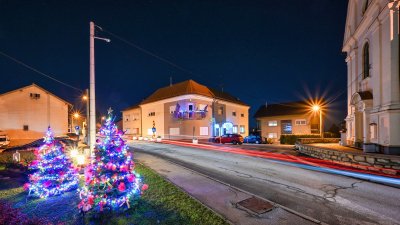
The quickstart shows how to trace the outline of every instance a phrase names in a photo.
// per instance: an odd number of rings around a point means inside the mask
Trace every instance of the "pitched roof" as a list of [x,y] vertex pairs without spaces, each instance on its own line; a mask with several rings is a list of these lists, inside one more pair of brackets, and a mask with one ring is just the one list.
[[151,95],[143,101],[142,100],[141,104],[145,104],[165,99],[183,95],[191,94],[195,94],[207,97],[214,98],[247,106],[248,105],[241,101],[237,98],[225,92],[221,92],[214,89],[209,88],[196,82],[192,80],[188,80],[173,85],[161,88],[157,90]]
[[0,96],[4,95],[17,91],[21,89],[23,89],[31,87],[35,87],[42,90],[43,91],[53,96],[63,102],[71,106],[72,106],[72,104],[65,100],[52,93],[38,85],[34,83],[30,84],[32,85],[29,85],[19,88],[3,93],[0,94]]
[[290,115],[295,115],[307,113],[309,110],[309,104],[306,104],[308,103],[301,101],[297,101],[299,102],[291,102],[276,104],[272,104],[264,105],[260,106],[256,113],[255,112],[254,118],[267,117],[277,116]]
[[125,111],[133,109],[140,108],[140,105],[138,104],[131,106],[124,109],[121,111]]

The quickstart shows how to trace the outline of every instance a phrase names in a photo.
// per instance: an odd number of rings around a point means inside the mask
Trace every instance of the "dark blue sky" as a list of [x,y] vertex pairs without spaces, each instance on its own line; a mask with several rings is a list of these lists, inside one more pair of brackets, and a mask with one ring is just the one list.
[[[346,109],[346,65],[344,61],[345,55],[341,52],[347,5],[347,0],[225,1],[193,1],[189,0],[175,1],[157,0],[151,1],[88,1],[0,0],[0,50],[60,80],[82,89],[87,88],[89,83],[89,21],[93,20],[98,25],[190,71],[190,73],[184,72],[158,60],[120,41],[106,33],[98,32],[98,36],[108,37],[112,39],[111,44],[96,40],[96,94],[98,107],[103,113],[110,105],[117,111],[139,102],[158,88],[168,85],[170,75],[175,83],[189,79],[193,79],[207,86],[219,88],[223,85],[225,91],[237,96],[252,107],[251,116],[261,104],[296,100],[324,94],[329,98],[344,93],[330,105],[331,117],[337,122],[344,118]],[[33,82],[74,103],[80,98],[78,92],[41,76],[0,55],[1,93]]]

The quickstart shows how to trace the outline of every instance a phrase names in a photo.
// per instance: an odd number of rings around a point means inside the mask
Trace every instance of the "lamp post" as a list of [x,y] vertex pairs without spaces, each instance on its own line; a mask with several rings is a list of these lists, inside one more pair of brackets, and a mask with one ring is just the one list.
[[103,38],[97,37],[95,35],[95,26],[102,30],[102,28],[98,26],[95,25],[94,22],[90,22],[90,88],[89,101],[90,99],[89,108],[90,106],[89,114],[90,120],[89,118],[90,133],[89,131],[90,143],[90,153],[93,160],[94,158],[94,147],[96,135],[96,117],[95,110],[96,112],[95,105],[95,64],[94,43],[94,39],[99,39],[110,43],[110,39]]
[[319,113],[319,117],[320,131],[320,137],[323,138],[324,138],[323,130],[322,117],[322,110],[321,106],[317,105],[313,105],[312,108],[312,109],[314,112],[318,112]]
[[90,146],[90,142],[89,127],[89,90],[87,89],[85,90],[86,94],[82,97],[82,100],[86,102],[86,128],[85,132],[86,138],[86,144]]

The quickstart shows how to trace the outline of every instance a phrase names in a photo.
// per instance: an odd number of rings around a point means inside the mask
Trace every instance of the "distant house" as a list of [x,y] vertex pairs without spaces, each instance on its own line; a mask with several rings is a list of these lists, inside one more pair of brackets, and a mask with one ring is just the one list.
[[192,80],[189,80],[159,89],[139,104],[123,110],[123,129],[127,130],[127,134],[142,136],[153,136],[153,126],[156,130],[155,135],[170,139],[190,139],[194,137],[203,139],[224,134],[240,133],[244,136],[248,136],[248,116],[249,106],[230,94],[213,89],[200,84]]
[[256,112],[254,117],[256,118],[258,126],[262,137],[270,138],[275,140],[279,140],[282,134],[320,134],[319,125],[319,117],[318,113],[311,112],[310,107],[307,103],[303,102],[287,102],[289,103],[274,104],[262,105]]
[[342,51],[348,55],[345,60],[347,64],[347,98],[348,110],[346,119],[347,135],[347,144],[358,147],[363,148],[365,152],[381,152],[387,154],[400,154],[400,78],[399,74],[400,68],[399,10],[400,4],[399,0],[349,0]]
[[6,131],[8,135],[11,139],[34,139],[43,137],[44,133],[47,129],[48,126],[51,126],[56,135],[68,132],[68,115],[69,109],[72,105],[66,101],[49,92],[43,88],[35,84],[34,84],[1,94],[0,95],[0,130]]

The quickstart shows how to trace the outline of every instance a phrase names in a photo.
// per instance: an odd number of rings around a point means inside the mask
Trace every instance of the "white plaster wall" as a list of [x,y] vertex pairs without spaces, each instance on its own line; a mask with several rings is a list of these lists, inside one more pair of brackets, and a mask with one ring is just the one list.
[[[23,130],[24,125],[29,125],[29,132],[25,133],[30,133],[35,136],[44,134],[48,126],[50,125],[56,135],[65,134],[68,130],[68,104],[52,95],[35,86],[28,86],[28,87],[4,94],[0,96],[0,130],[15,130],[11,133],[19,134],[12,138],[20,138],[17,136],[23,136],[23,138],[30,138],[19,132],[14,132]],[[30,93],[36,93],[40,94],[40,99],[31,99]],[[35,132],[39,133],[36,135],[33,133]]]

